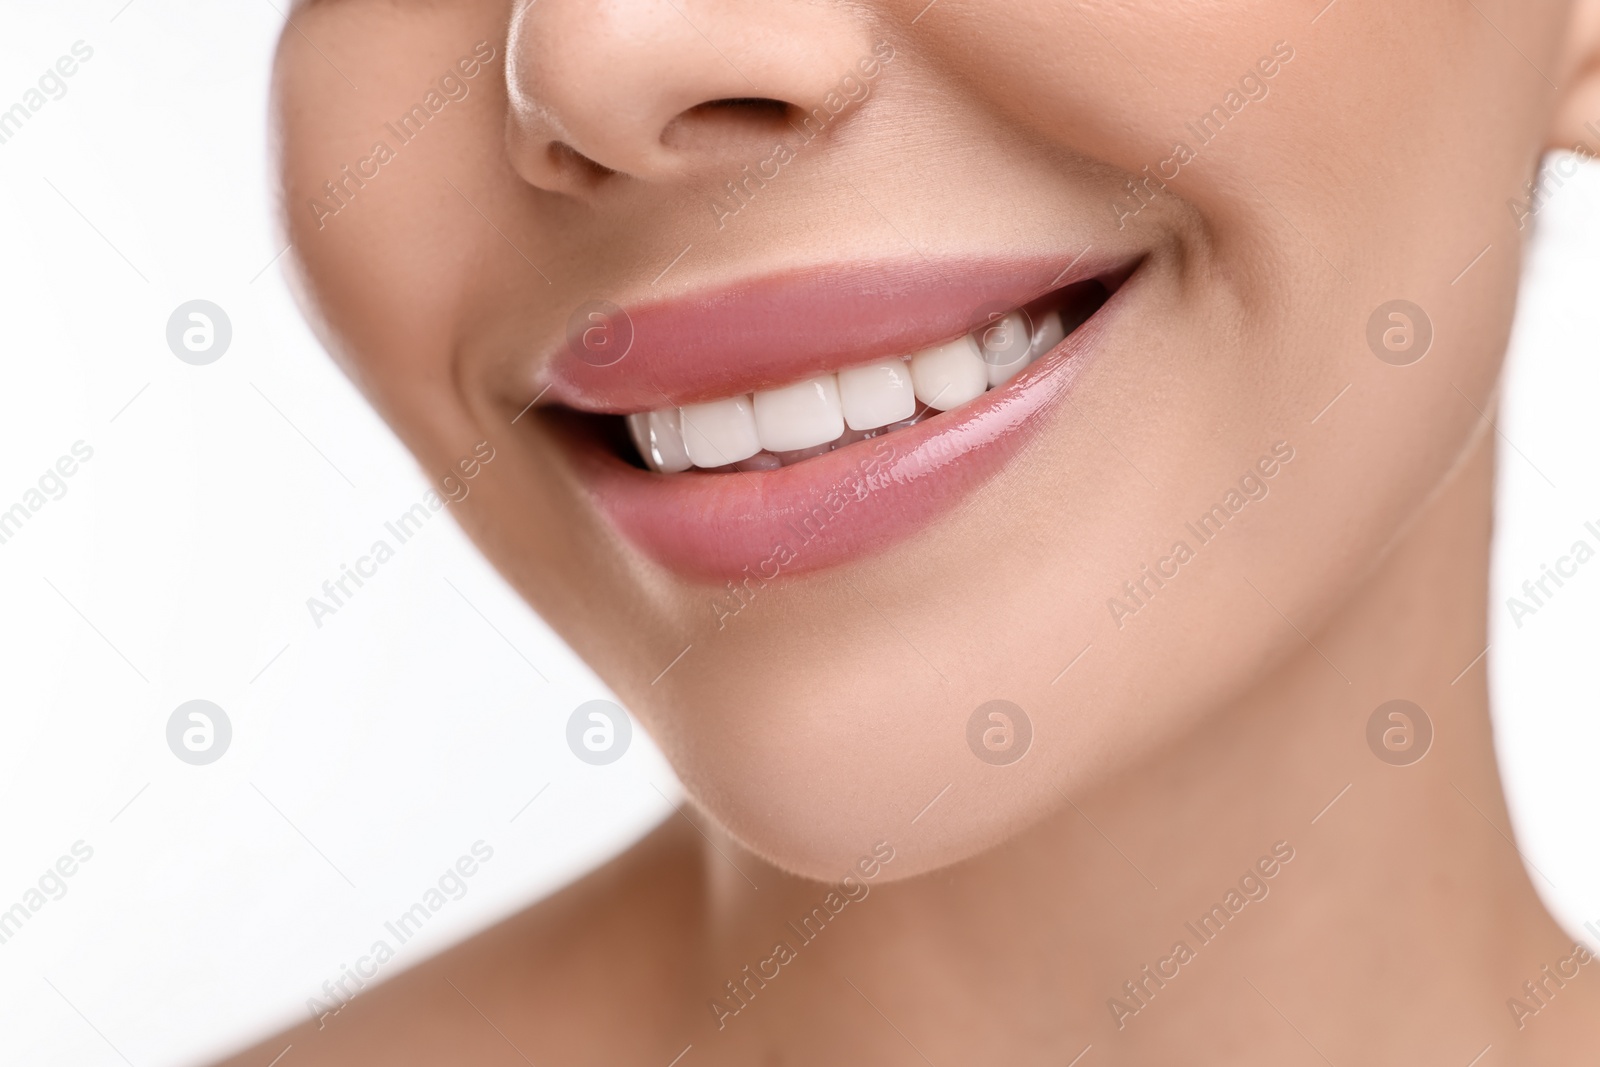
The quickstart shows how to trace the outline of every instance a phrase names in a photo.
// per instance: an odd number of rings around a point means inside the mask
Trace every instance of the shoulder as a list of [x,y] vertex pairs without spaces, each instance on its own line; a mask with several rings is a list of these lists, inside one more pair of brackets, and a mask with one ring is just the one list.
[[686,972],[696,964],[702,911],[703,868],[692,830],[677,819],[660,827],[620,857],[558,893],[356,996],[336,1012],[282,1032],[217,1067],[316,1067],[365,1063],[432,1065],[621,1062],[654,1059],[693,1015],[682,1001]]

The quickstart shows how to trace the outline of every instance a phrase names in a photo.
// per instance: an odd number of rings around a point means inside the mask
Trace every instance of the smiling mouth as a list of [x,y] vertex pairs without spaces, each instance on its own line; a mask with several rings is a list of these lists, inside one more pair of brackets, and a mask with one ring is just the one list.
[[[787,576],[823,568],[884,549],[926,528],[1000,473],[1043,429],[1096,353],[1104,350],[1142,291],[1143,250],[1107,251],[1088,263],[1088,249],[1071,262],[1031,257],[831,265],[757,278],[625,310],[594,300],[606,313],[570,324],[567,344],[515,387],[544,405],[532,421],[560,451],[583,494],[619,535],[645,556],[688,580],[718,580],[779,568]],[[572,341],[592,324],[604,327],[604,360]]]
[[623,416],[634,453],[614,434],[625,460],[664,474],[758,472],[791,466],[860,441],[889,436],[966,405],[1003,386],[1056,347],[1100,309],[1123,281],[1126,274],[1078,281],[1011,310],[989,312],[978,328],[903,356],[886,356],[774,387],[690,404],[665,406]]

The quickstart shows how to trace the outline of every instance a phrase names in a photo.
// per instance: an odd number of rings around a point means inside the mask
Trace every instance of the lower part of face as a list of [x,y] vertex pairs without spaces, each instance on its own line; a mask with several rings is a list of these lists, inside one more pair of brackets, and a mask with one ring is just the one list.
[[[712,130],[676,156],[672,132],[630,145],[631,116],[667,81],[692,105],[698,76],[718,65],[685,44],[675,59],[609,9],[660,5],[340,0],[300,10],[276,71],[285,209],[307,305],[335,353],[432,474],[448,471],[485,441],[495,454],[456,513],[505,576],[614,689],[667,752],[698,804],[774,864],[818,878],[841,874],[873,842],[917,835],[902,875],[972,855],[1059,805],[1069,791],[1133,765],[1255,682],[1261,668],[1295,638],[1259,597],[1309,627],[1356,588],[1487,411],[1515,297],[1518,202],[1537,153],[1562,5],[780,1],[756,6],[683,0],[681,15],[731,66],[855,84],[830,128],[808,142],[799,128]],[[598,497],[583,448],[628,451],[611,412],[609,431],[575,444],[567,424],[604,417],[528,407],[576,312],[595,299],[628,309],[810,271],[919,274],[930,265],[982,291],[986,263],[1069,263],[1081,254],[1131,271],[1085,329],[1059,387],[999,460],[942,493],[939,504],[880,535],[821,548],[815,566],[684,567],[625,530]],[[529,179],[524,153],[530,114],[571,141],[617,154],[576,179]],[[582,111],[558,80],[590,76],[561,59],[591,46],[617,76],[584,82],[583,93],[615,93]],[[948,784],[967,798],[936,820],[910,821]],[[781,173],[752,186],[742,176],[788,145]],[[705,499],[707,538],[736,520]],[[703,96],[729,95],[721,74],[706,73]],[[691,469],[657,478],[743,478]]]

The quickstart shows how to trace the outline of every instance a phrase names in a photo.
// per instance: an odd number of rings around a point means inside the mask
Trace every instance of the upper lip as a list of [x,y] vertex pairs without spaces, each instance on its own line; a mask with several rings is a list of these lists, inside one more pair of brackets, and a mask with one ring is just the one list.
[[[754,279],[677,298],[622,308],[599,300],[583,304],[541,361],[542,375],[533,386],[539,400],[593,413],[625,414],[749,393],[890,355],[906,355],[983,325],[987,317],[1025,304],[1055,290],[1123,268],[1136,257],[1097,257],[1089,249],[1077,256],[973,259],[820,266]],[[599,358],[583,347],[582,332],[590,326],[606,332],[593,335],[616,347]]]

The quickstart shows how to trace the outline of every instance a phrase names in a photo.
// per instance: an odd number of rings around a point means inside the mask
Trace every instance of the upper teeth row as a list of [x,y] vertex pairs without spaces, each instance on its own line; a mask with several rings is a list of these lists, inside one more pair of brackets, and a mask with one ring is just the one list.
[[827,450],[827,445],[846,442],[914,418],[918,402],[940,412],[952,409],[1011,379],[1066,336],[1059,311],[1051,311],[1031,327],[1025,314],[1015,310],[980,330],[903,358],[891,357],[752,394],[629,415],[626,420],[640,454],[653,470],[668,472],[742,464],[754,469],[777,467]]

